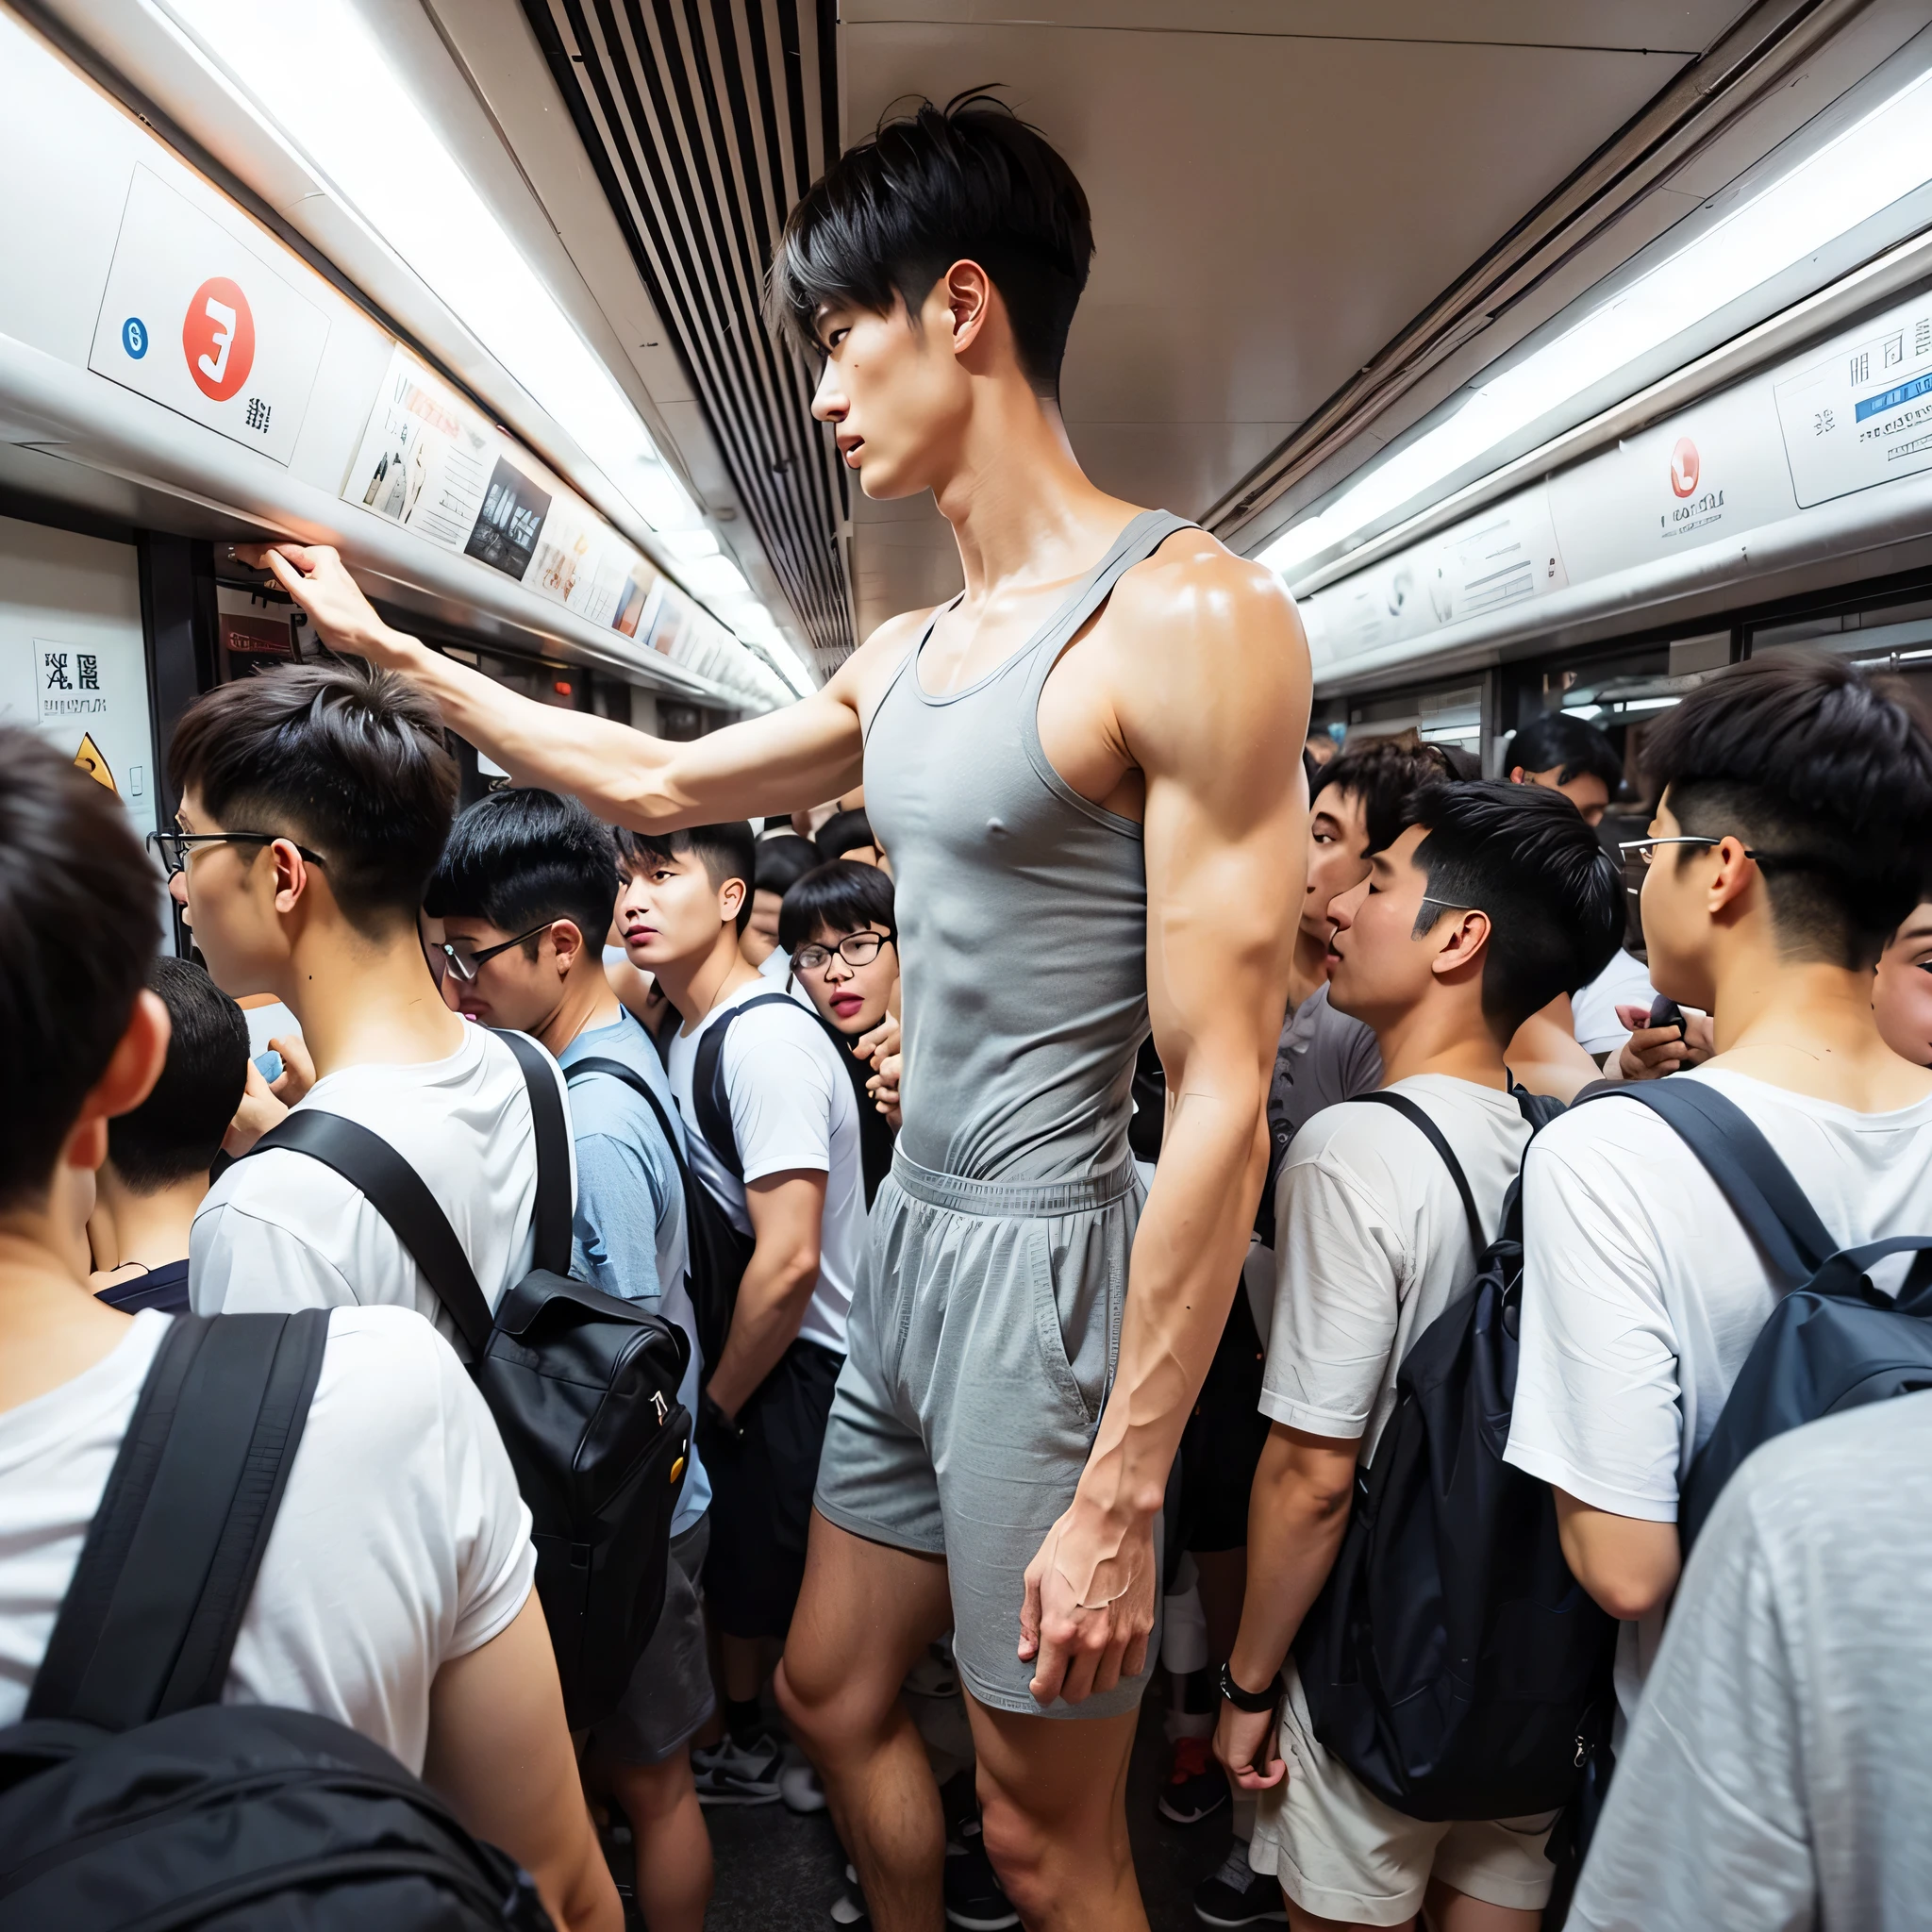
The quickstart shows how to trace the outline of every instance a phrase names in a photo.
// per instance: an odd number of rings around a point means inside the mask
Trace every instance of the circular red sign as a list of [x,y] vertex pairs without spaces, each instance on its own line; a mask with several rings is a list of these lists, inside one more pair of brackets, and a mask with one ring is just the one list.
[[230,278],[216,276],[204,281],[192,298],[182,328],[182,346],[191,375],[204,394],[214,401],[225,401],[239,392],[251,372],[255,349],[255,329],[251,308],[241,288]]
[[1671,482],[1674,492],[1678,498],[1687,498],[1697,489],[1701,469],[1699,453],[1693,441],[1688,438],[1679,438],[1673,450],[1671,459]]

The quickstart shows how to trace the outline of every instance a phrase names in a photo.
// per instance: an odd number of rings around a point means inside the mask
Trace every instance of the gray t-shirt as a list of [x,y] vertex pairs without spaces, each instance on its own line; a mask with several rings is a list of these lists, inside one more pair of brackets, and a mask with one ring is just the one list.
[[1932,1527],[1920,1477],[1932,1459],[1932,1392],[1861,1407],[1790,1433],[1755,1455],[1728,1487],[1696,1547],[1624,1750],[1568,1924],[1586,1932],[1703,1932],[1716,1926],[1895,1932],[1925,1924],[1932,1886]]
[[1305,1124],[1324,1108],[1381,1086],[1383,1064],[1372,1028],[1332,1008],[1325,982],[1286,1016],[1265,1108],[1271,1137],[1268,1174],[1255,1230],[1264,1243],[1273,1242],[1276,1218],[1278,1176],[1291,1143]]

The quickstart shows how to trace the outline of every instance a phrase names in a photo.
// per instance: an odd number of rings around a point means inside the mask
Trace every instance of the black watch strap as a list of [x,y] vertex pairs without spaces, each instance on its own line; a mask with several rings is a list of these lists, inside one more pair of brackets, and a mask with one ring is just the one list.
[[1238,1709],[1252,1714],[1260,1714],[1274,1711],[1286,1687],[1278,1670],[1265,1690],[1258,1692],[1249,1691],[1239,1685],[1233,1677],[1228,1664],[1224,1663],[1220,1669],[1219,1687],[1221,1696]]

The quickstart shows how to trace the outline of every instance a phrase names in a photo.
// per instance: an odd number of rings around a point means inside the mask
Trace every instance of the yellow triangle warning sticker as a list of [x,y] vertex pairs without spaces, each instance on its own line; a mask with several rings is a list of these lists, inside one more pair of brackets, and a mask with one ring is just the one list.
[[105,758],[90,734],[84,734],[74,759],[75,765],[111,791],[119,791]]

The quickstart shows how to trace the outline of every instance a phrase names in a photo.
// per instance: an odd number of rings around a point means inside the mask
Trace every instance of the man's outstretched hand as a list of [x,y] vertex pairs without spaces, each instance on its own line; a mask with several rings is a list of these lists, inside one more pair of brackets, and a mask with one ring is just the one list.
[[283,543],[236,546],[235,557],[251,567],[267,570],[308,615],[322,641],[332,649],[395,670],[411,670],[423,647],[385,625],[332,546]]
[[1155,1620],[1158,1567],[1151,1516],[1123,1529],[1100,1508],[1076,1499],[1055,1524],[1025,1572],[1018,1658],[1037,1665],[1029,1691],[1042,1707],[1060,1697],[1074,1705],[1141,1674]]

